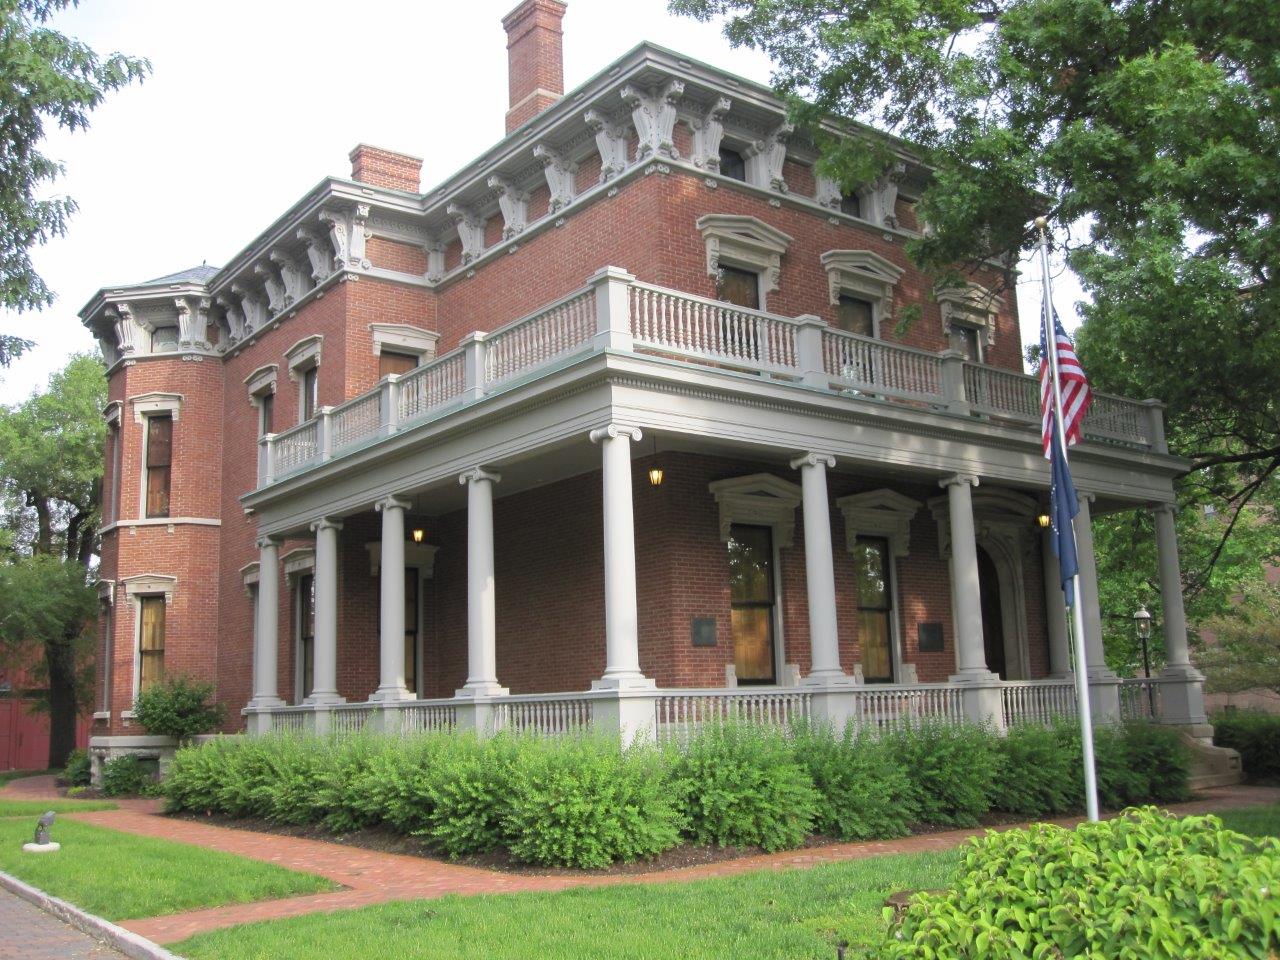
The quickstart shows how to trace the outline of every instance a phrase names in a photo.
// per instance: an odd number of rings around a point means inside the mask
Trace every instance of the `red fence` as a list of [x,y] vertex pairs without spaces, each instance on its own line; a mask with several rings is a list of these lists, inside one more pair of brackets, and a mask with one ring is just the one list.
[[[35,701],[26,699],[0,698],[0,771],[15,770],[46,769],[50,736],[48,714],[34,710]],[[87,747],[92,718],[84,717],[77,722],[76,745],[81,748]]]

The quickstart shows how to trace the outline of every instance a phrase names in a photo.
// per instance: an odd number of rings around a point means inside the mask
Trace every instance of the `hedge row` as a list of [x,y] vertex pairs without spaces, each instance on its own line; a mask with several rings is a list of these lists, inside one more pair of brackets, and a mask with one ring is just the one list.
[[[500,735],[483,741],[469,735],[427,734],[406,739],[364,736],[329,739],[282,736],[228,739],[180,750],[163,785],[169,810],[213,813],[290,824],[320,824],[336,834],[377,825],[424,839],[432,849],[454,857],[506,849],[518,862],[593,867],[651,857],[682,842],[779,850],[800,846],[814,832],[847,840],[905,836],[914,825],[971,826],[991,810],[1032,817],[1078,809],[1082,802],[1078,735],[1070,728],[1019,727],[1002,738],[975,727],[928,727],[872,739],[805,728],[782,732],[754,726],[726,725],[705,729],[681,749],[644,746],[620,749],[616,740],[589,736],[549,739]],[[1103,804],[1110,807],[1178,799],[1186,793],[1186,758],[1175,734],[1146,724],[1098,730],[1097,751]]]
[[1239,710],[1218,713],[1211,717],[1214,733],[1214,745],[1235,749],[1240,753],[1244,775],[1251,782],[1280,782],[1280,715],[1265,713],[1259,710]]

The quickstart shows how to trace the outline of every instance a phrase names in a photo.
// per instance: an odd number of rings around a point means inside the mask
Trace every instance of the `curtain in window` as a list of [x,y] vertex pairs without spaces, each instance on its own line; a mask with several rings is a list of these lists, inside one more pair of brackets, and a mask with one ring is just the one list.
[[164,674],[165,616],[165,598],[161,596],[145,596],[140,599],[140,655],[139,690],[145,690],[153,683],[160,681]]

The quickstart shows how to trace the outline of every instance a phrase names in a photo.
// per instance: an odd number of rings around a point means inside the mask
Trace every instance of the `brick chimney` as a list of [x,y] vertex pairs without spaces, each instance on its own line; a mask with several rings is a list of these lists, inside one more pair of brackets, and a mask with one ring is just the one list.
[[358,182],[415,193],[420,192],[420,180],[423,159],[360,143],[348,154],[352,164],[351,178]]
[[509,109],[506,115],[506,132],[510,133],[557,101],[563,94],[562,21],[567,5],[559,0],[524,0],[501,21],[508,37],[509,71]]

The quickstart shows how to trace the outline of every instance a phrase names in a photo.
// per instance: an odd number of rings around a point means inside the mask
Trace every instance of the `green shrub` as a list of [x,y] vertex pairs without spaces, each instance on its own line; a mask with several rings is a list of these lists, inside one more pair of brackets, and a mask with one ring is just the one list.
[[91,781],[91,761],[87,752],[80,749],[74,749],[68,756],[65,767],[63,777],[70,787],[87,787]]
[[1240,753],[1244,774],[1250,782],[1280,782],[1280,715],[1268,714],[1256,709],[1216,713],[1211,719],[1214,729],[1214,745],[1235,749]]
[[[1188,794],[1189,756],[1176,731],[1147,722],[1135,721],[1122,725],[1099,726],[1094,729],[1095,758],[1100,806],[1112,810],[1153,801],[1167,802],[1185,798]],[[1077,724],[1066,724],[1055,731],[1064,756],[1069,758],[1071,775],[1067,783],[1068,809],[1083,809],[1084,801],[1080,732]]]
[[1081,777],[1080,766],[1073,766],[1070,752],[1064,748],[1061,736],[1055,730],[1036,724],[1020,724],[1011,728],[1003,738],[995,738],[993,744],[999,770],[992,782],[990,804],[993,809],[1028,817],[1039,817],[1062,812],[1072,808],[1072,796],[1083,793],[1071,787]]
[[918,728],[903,731],[887,738],[892,748],[901,759],[911,781],[913,806],[921,822],[934,825],[975,826],[982,815],[988,812],[999,763],[994,744],[997,738],[991,731],[975,726],[946,726],[938,724],[925,724]]
[[679,815],[663,780],[660,758],[653,749],[620,750],[617,741],[586,736],[558,742],[542,741],[520,746],[514,766],[508,812],[501,823],[508,848],[516,859],[527,863],[597,868],[618,861],[630,861],[651,857],[679,843]]
[[86,785],[70,786],[66,792],[66,797],[69,799],[76,799],[82,797],[88,792],[89,788]]
[[185,677],[175,676],[150,685],[137,696],[134,709],[137,721],[150,735],[171,736],[184,741],[196,735],[211,732],[221,724],[225,715],[224,705],[213,700],[214,692],[212,684],[192,681]]
[[696,843],[726,846],[758,846],[769,851],[799,847],[810,831],[822,800],[809,773],[797,760],[792,747],[780,732],[748,725],[729,724],[710,726],[692,738],[686,749],[670,753],[669,769],[687,836]]
[[125,754],[107,761],[103,766],[101,791],[103,795],[109,797],[147,795],[153,791],[157,782],[157,770],[156,761],[143,759],[133,754]]
[[482,741],[472,735],[453,736],[443,735],[423,776],[421,800],[414,796],[413,802],[423,804],[425,826],[413,832],[427,839],[432,846],[452,857],[491,852],[501,847],[505,838],[503,822],[510,811],[511,786],[517,753],[523,747],[528,750],[535,741],[503,735]]
[[1249,958],[1272,956],[1277,946],[1275,890],[1280,882],[1280,842],[1273,838],[1255,840],[1226,830],[1217,817],[1172,818],[1152,808],[1131,810],[1115,820],[1084,824],[1073,830],[1043,824],[974,839],[964,849],[953,886],[942,893],[916,895],[875,955],[883,960],[923,957],[998,960],[1032,957],[1079,957],[1154,958],[1176,957]]
[[814,830],[844,840],[881,839],[905,836],[917,816],[912,782],[891,741],[858,735],[851,727],[842,737],[822,728],[797,730],[795,753],[807,769],[822,799],[815,812]]

